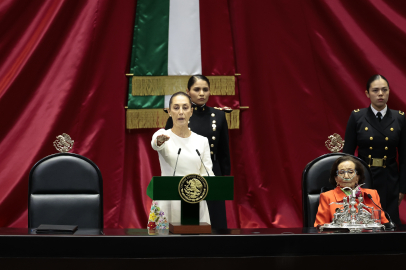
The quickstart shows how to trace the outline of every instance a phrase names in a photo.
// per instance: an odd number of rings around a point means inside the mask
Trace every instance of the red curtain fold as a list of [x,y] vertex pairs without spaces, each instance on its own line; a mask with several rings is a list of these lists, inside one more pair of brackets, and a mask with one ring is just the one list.
[[58,134],[68,133],[75,142],[72,152],[86,156],[95,162],[101,170],[104,181],[105,227],[114,227],[118,225],[119,212],[117,208],[121,198],[123,173],[125,134],[125,112],[124,108],[128,80],[125,75],[129,61],[129,53],[131,46],[131,33],[134,22],[135,2],[131,0],[109,1],[58,0],[53,1],[2,1],[0,8],[0,20],[3,26],[0,31],[0,115],[1,119],[0,146],[0,226],[27,227],[28,174],[32,166],[40,159],[56,152],[52,144]]
[[[406,6],[400,1],[332,1],[310,0],[286,1],[276,0],[228,1],[236,72],[243,74],[237,79],[241,105],[251,107],[241,113],[240,130],[230,130],[232,173],[235,177],[235,200],[227,203],[229,227],[300,227],[302,223],[301,188],[301,174],[307,163],[328,151],[323,144],[329,135],[336,133],[343,135],[351,110],[368,106],[370,101],[364,95],[366,81],[373,73],[382,73],[389,81],[391,90],[388,106],[392,109],[406,110],[406,92],[402,90],[406,82],[404,45],[406,41]],[[76,141],[72,152],[88,157],[100,167],[104,181],[105,227],[145,227],[150,200],[144,192],[152,175],[160,175],[157,153],[150,148],[150,140],[155,129],[125,131],[125,106],[128,80],[125,76],[129,65],[136,2],[132,0],[109,1],[105,0],[84,1],[80,0],[28,1],[4,0],[0,6],[0,25],[8,25],[0,30],[0,227],[27,227],[27,193],[29,169],[41,158],[56,152],[52,145],[58,134],[67,133]],[[406,206],[401,203],[401,218],[406,223]],[[201,6],[210,10],[210,0],[201,0]],[[221,44],[213,42],[212,46],[222,51]],[[208,59],[220,65],[222,61]]]
[[232,35],[230,24],[230,17],[228,5],[228,0],[205,0],[199,2],[200,16],[201,46],[202,62],[202,73],[207,76],[210,75],[226,75],[230,76],[235,74],[235,64]]
[[[202,62],[202,74],[207,76],[210,75],[221,75],[234,76],[236,72],[235,69],[235,57],[233,45],[233,40],[232,36],[230,14],[227,0],[205,0],[199,2],[200,16],[201,46]],[[237,84],[235,90],[235,95],[219,96],[213,96],[209,99],[208,106],[215,107],[230,107],[234,109],[238,109],[240,105],[239,100],[239,90]]]

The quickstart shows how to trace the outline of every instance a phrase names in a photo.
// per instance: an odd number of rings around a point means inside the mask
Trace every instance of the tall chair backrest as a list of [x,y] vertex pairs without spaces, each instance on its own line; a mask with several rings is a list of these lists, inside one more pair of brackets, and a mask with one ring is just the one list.
[[99,168],[89,159],[80,155],[69,153],[60,153],[45,157],[36,163],[30,171],[29,180],[28,219],[28,224],[29,228],[35,228],[42,224],[63,225],[78,225],[79,228],[103,228],[103,183],[101,174]]
[[[330,153],[319,157],[308,163],[303,172],[302,177],[302,196],[303,218],[303,227],[313,227],[318,209],[320,193],[336,188],[329,183],[330,171],[334,162],[340,157],[349,154],[339,153]],[[373,180],[371,171],[366,162],[354,156],[351,156],[360,161],[364,168],[365,180],[365,184],[361,187],[366,188],[373,188]]]

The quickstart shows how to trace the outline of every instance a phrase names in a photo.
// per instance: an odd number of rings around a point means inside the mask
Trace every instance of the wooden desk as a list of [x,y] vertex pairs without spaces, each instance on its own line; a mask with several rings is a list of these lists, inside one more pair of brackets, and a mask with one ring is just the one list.
[[[208,235],[185,235],[149,236],[146,229],[104,229],[102,233],[97,230],[78,230],[74,235],[37,235],[30,229],[0,228],[0,265],[19,265],[33,269],[37,264],[40,269],[72,269],[93,269],[97,265],[98,269],[110,269],[106,268],[109,264],[119,266],[111,269],[132,269],[136,266],[151,268],[151,263],[157,262],[168,266],[172,264],[177,269],[191,269],[191,264],[197,267],[192,269],[225,269],[245,269],[255,267],[262,267],[264,263],[280,267],[284,265],[297,267],[307,262],[314,264],[314,260],[325,265],[329,269],[341,269],[346,259],[364,260],[376,269],[377,264],[381,259],[385,261],[390,257],[390,263],[398,261],[404,263],[406,258],[406,226],[401,226],[396,231],[351,233],[318,232],[315,228],[232,229],[214,232]],[[339,267],[332,262],[338,261]]]

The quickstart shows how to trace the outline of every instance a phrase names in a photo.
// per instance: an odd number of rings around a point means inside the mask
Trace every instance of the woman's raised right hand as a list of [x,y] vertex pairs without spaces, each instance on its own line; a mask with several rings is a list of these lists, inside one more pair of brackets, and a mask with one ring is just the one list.
[[158,147],[162,145],[164,143],[170,139],[170,137],[166,135],[162,134],[162,135],[157,136],[156,141],[157,139],[157,145]]

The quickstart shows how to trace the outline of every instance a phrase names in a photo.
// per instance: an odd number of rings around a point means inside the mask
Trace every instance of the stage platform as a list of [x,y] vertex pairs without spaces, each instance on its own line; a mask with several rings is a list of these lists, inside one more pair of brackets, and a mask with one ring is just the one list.
[[344,232],[320,232],[314,228],[235,229],[213,231],[213,234],[186,235],[149,236],[146,229],[79,229],[74,235],[37,235],[33,229],[6,228],[0,228],[0,263],[3,269],[21,269],[19,268],[4,268],[4,266],[18,266],[28,269],[68,269],[72,266],[76,269],[114,269],[113,265],[121,267],[115,269],[126,269],[151,266],[155,262],[166,265],[172,265],[177,269],[232,269],[248,269],[245,267],[261,267],[264,263],[270,266],[277,266],[281,269],[289,269],[308,262],[329,263],[327,269],[340,269],[335,267],[335,260],[365,260],[372,266],[377,266],[378,261],[390,259],[390,262],[404,262],[406,258],[406,226],[402,226],[393,231],[352,233]]

